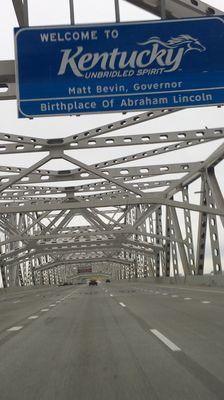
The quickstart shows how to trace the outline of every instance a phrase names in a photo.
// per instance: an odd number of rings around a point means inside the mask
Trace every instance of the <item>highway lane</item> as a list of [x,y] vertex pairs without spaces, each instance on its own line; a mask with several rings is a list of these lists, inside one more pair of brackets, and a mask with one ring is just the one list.
[[[223,399],[224,387],[224,360],[222,308],[224,304],[224,294],[220,293],[216,304],[217,294],[206,294],[212,303],[202,303],[205,295],[182,293],[180,297],[172,297],[172,293],[180,292],[174,288],[162,289],[154,285],[138,283],[121,282],[89,287],[85,285],[47,289],[44,298],[40,303],[37,295],[29,303],[29,317],[26,311],[13,321],[10,313],[11,322],[21,329],[12,331],[2,329],[0,335],[0,366],[1,398],[5,400],[33,400],[66,399],[93,400],[97,399],[122,400],[138,399],[143,400],[195,400],[202,399],[208,400]],[[22,307],[22,303],[11,303],[11,308]],[[184,297],[191,297],[191,300],[184,300]],[[213,327],[217,318],[219,323]],[[32,316],[38,318],[28,319]]]
[[43,288],[39,287],[26,290],[27,289],[15,290],[10,290],[3,295],[1,290],[0,303],[0,332],[3,332],[12,325],[18,325],[20,321],[29,316],[37,311],[42,307],[44,307],[48,304],[50,299],[53,302],[58,300],[62,293],[69,293],[71,290],[71,286],[65,286],[61,287],[53,286],[52,287],[48,286]]
[[[131,284],[128,286],[116,284],[113,291],[113,295],[121,301],[125,303],[127,307],[139,317],[155,326],[169,337],[172,337],[175,343],[181,346],[182,350],[194,360],[221,380],[224,378],[224,320],[223,316],[224,304],[224,290],[220,289],[204,288],[181,288],[177,286],[171,286],[140,284]],[[133,290],[136,291],[131,295]]]

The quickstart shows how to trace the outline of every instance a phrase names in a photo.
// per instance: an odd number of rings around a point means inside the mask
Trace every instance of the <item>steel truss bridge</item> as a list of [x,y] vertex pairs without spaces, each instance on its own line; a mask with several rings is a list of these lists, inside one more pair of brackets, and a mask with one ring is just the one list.
[[[211,128],[153,133],[146,132],[151,121],[176,113],[180,116],[183,110],[164,110],[122,115],[119,120],[62,138],[48,139],[0,132],[0,154],[18,156],[18,168],[0,163],[0,218],[1,244],[0,267],[2,282],[4,287],[62,283],[74,279],[79,268],[92,266],[94,272],[110,273],[116,279],[139,277],[179,276],[180,272],[186,275],[203,275],[206,255],[206,246],[211,246],[212,261],[214,274],[221,274],[220,231],[224,226],[224,203],[222,191],[216,175],[216,168],[224,157],[224,126]],[[128,0],[129,2],[161,18],[178,18],[220,14],[220,11],[198,0]],[[0,99],[5,101],[15,99],[15,60],[0,61]],[[113,148],[122,148],[123,156],[89,164],[73,157],[74,151],[91,149],[99,154]],[[20,27],[29,25],[28,1],[11,0]],[[19,160],[36,153],[43,153],[42,159],[26,168],[20,167]],[[70,169],[56,170],[45,169],[48,162],[54,160],[56,164],[59,159],[70,164]],[[172,163],[172,155],[184,149],[190,162]],[[203,145],[217,141],[216,150],[207,158],[203,159]],[[197,204],[191,200],[192,186],[196,181],[200,181],[199,200]],[[199,161],[191,161],[191,149],[196,146],[201,149]],[[130,134],[128,128],[142,124],[142,134]],[[168,153],[171,162],[161,164],[160,156]],[[85,218],[86,226],[77,226],[78,216]],[[74,9],[70,1],[71,23],[74,19]],[[143,150],[136,153],[135,146],[142,146]],[[197,228],[197,238],[193,233]]]

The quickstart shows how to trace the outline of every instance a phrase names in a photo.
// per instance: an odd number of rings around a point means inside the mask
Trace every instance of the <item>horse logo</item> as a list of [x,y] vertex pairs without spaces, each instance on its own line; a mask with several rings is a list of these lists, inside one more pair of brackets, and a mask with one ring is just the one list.
[[156,44],[160,45],[168,49],[174,49],[179,47],[183,47],[184,48],[184,52],[185,54],[190,51],[196,50],[197,51],[202,52],[206,51],[206,47],[201,44],[199,40],[192,37],[192,36],[185,34],[183,34],[176,37],[172,37],[171,39],[166,42],[162,41],[159,37],[152,37],[146,41],[138,43],[139,45]]
[[206,47],[201,44],[199,40],[194,38],[191,35],[183,34],[176,37],[173,37],[166,42],[161,40],[159,37],[152,37],[147,40],[143,42],[139,42],[138,45],[145,46],[150,45],[150,48],[145,51],[151,54],[150,63],[151,65],[155,60],[160,66],[171,67],[170,69],[167,69],[163,72],[172,72],[176,70],[180,65],[184,55],[190,51],[195,51],[202,52],[206,51]]

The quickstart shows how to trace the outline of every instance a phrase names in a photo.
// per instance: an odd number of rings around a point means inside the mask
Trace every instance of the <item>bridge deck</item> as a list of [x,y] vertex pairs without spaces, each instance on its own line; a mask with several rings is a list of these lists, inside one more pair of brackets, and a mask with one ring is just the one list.
[[184,400],[201,399],[206,400],[223,399],[224,387],[224,343],[223,339],[224,323],[223,317],[224,293],[223,289],[195,288],[186,288],[139,283],[116,282],[107,285],[103,283],[97,287],[90,287],[83,285],[55,288],[37,289],[19,293],[0,296],[0,366],[1,398],[5,400],[47,400],[51,399],[82,400],[94,399],[124,400],[137,399]]

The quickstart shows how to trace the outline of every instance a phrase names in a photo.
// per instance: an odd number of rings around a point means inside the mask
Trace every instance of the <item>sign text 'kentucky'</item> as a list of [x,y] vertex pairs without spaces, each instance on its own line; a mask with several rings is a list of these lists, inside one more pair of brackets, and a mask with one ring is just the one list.
[[107,24],[88,26],[28,28],[15,29],[16,53],[16,70],[18,95],[19,117],[25,117],[90,113],[190,107],[224,104],[224,19],[220,17],[209,17],[182,20],[133,23]]

